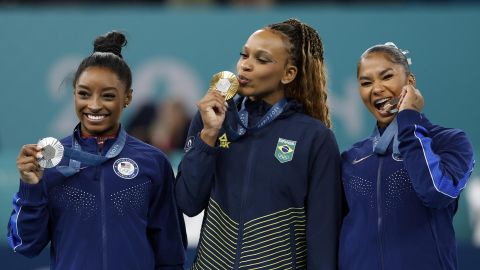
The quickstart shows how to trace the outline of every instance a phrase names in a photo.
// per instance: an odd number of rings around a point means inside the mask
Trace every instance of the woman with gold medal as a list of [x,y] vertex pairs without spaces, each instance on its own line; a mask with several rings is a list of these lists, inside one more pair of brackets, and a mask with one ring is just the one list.
[[[335,138],[330,128],[331,124],[327,102],[326,78],[323,54],[323,46],[317,32],[311,27],[295,19],[270,25],[255,32],[249,37],[242,49],[237,65],[237,75],[225,72],[216,75],[208,92],[198,103],[199,111],[191,124],[185,148],[185,154],[179,167],[175,189],[178,206],[186,215],[193,216],[205,209],[205,216],[193,269],[337,269],[337,246],[341,215],[340,157]],[[237,83],[240,97],[231,99]]]

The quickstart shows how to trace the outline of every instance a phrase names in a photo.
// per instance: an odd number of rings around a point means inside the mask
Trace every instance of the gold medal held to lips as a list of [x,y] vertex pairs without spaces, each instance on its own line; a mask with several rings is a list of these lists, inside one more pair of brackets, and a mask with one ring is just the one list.
[[239,82],[236,76],[232,72],[226,71],[222,71],[213,75],[210,85],[210,88],[215,89],[222,93],[226,100],[228,100],[235,96],[239,86]]
[[40,140],[37,144],[42,150],[42,157],[38,159],[39,165],[43,168],[50,168],[54,167],[59,164],[63,156],[64,152],[64,148],[62,144],[55,138],[51,137],[47,137]]

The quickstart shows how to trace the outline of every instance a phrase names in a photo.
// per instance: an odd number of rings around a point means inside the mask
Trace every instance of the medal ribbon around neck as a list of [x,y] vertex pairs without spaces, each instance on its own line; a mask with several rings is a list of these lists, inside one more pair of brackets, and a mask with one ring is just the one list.
[[[126,131],[122,128],[120,128],[119,135],[111,147],[110,147],[105,156],[97,155],[82,151],[81,146],[73,134],[72,137],[72,148],[63,147],[58,140],[50,137],[49,138],[45,138],[39,141],[38,145],[43,148],[42,151],[44,157],[39,160],[40,166],[47,168],[56,167],[57,170],[65,176],[68,177],[77,173],[80,171],[80,165],[83,164],[89,166],[95,166],[103,163],[106,161],[119,155],[125,145],[126,137]],[[68,166],[56,166],[61,160],[63,156],[70,158]],[[74,132],[75,133],[78,129],[78,125]]]
[[377,126],[374,128],[373,135],[373,152],[382,155],[384,155],[389,145],[393,140],[393,153],[396,155],[400,155],[399,147],[398,134],[398,129],[397,118],[395,117],[385,130],[381,136]]
[[235,103],[233,100],[228,101],[229,105],[228,109],[233,115],[235,117],[236,129],[234,129],[229,125],[227,125],[229,136],[232,140],[236,140],[242,136],[248,131],[253,132],[257,131],[266,126],[275,120],[283,111],[287,103],[288,103],[286,98],[283,98],[272,106],[264,116],[252,127],[248,127],[248,112],[246,109],[245,103],[249,97],[244,97],[242,101],[240,111],[237,111]]

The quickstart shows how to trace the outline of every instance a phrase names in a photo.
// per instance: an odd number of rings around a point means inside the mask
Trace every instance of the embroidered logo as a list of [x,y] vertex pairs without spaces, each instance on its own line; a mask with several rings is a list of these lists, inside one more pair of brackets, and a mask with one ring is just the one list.
[[229,142],[227,137],[225,132],[223,135],[218,138],[220,139],[218,139],[220,144],[219,146],[223,148],[229,148],[229,144],[232,142]]
[[184,148],[185,152],[187,152],[193,147],[194,139],[195,141],[195,136],[191,136],[187,138]]
[[126,179],[131,179],[135,178],[138,174],[139,170],[139,168],[136,162],[129,158],[119,158],[114,162],[113,167],[114,172],[120,177]]
[[288,162],[292,160],[293,158],[294,150],[295,152],[296,141],[287,140],[280,137],[277,143],[275,153],[274,155],[279,162],[282,163]]
[[352,161],[352,165],[353,163],[354,165],[359,163],[373,155],[374,154],[370,154],[368,155],[363,157],[359,159],[356,159],[356,158]]

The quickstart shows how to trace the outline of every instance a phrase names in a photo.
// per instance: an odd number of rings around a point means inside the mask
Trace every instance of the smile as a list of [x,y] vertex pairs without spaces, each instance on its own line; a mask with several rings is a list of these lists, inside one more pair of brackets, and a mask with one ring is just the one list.
[[99,121],[103,120],[106,116],[107,115],[103,115],[87,114],[83,114],[87,117],[86,118],[92,121]]

